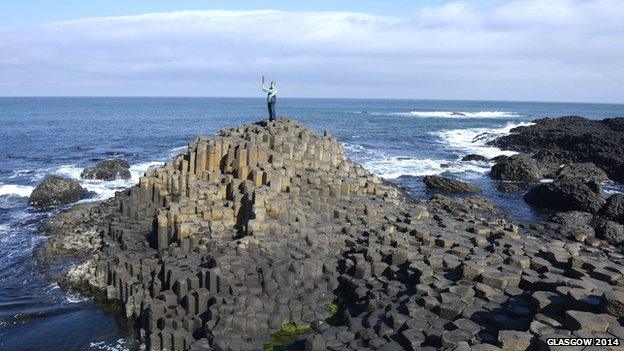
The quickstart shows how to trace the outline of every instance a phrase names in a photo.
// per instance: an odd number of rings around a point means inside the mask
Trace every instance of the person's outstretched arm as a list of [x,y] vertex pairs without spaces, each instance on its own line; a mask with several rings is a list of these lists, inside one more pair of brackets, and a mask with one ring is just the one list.
[[262,85],[261,83],[262,87],[262,91],[264,92],[266,92],[269,91],[265,88],[264,83],[265,85],[265,78],[266,77],[262,76],[262,81],[261,79]]

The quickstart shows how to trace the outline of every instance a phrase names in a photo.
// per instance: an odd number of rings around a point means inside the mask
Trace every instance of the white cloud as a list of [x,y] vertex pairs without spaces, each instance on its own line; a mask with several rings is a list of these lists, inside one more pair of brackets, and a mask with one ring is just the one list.
[[24,28],[6,28],[0,31],[0,95],[144,95],[247,96],[257,94],[258,76],[265,74],[279,81],[282,95],[293,96],[503,99],[605,101],[624,102],[624,0],[529,0],[500,3],[496,6],[478,7],[466,2],[456,2],[434,7],[426,7],[417,13],[401,18],[341,12],[225,11],[188,11],[65,21]]

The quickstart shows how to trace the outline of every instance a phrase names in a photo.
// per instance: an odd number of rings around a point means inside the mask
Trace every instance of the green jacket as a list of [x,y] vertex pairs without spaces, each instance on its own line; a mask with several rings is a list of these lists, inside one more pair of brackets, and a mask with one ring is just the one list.
[[277,95],[277,87],[275,86],[269,86],[269,88],[265,88],[263,84],[262,89],[263,91],[267,93],[267,102],[270,102],[273,97]]

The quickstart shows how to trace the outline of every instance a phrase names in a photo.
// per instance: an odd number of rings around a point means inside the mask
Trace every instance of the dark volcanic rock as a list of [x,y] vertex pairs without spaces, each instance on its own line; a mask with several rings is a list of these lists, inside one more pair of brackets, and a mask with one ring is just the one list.
[[457,180],[434,175],[429,176],[424,176],[423,181],[429,189],[437,191],[458,192],[478,192],[479,188],[472,184],[465,182]]
[[518,154],[509,157],[494,165],[491,170],[491,175],[494,179],[515,181],[538,182],[542,177],[540,171],[535,162],[535,161],[526,155],[522,154]]
[[469,154],[460,159],[463,161],[472,161],[485,162],[489,162],[489,158],[486,157],[478,154]]
[[576,116],[558,118],[547,118],[536,120],[533,125],[519,127],[512,129],[510,134],[487,143],[505,149],[531,153],[541,152],[545,150],[551,150],[553,159],[557,158],[559,163],[565,163],[569,161],[578,162],[592,162],[605,171],[610,179],[620,182],[624,182],[624,134],[621,129],[624,122],[623,117],[606,119],[599,121]]
[[36,206],[44,206],[68,204],[79,200],[83,198],[87,192],[76,180],[68,179],[55,176],[49,176],[42,181],[32,192],[29,199],[29,205]]
[[60,213],[43,224],[38,230],[44,234],[50,236],[50,239],[46,241],[36,253],[37,258],[44,262],[52,262],[59,258],[72,257],[83,257],[93,253],[101,248],[101,232],[105,230],[108,224],[106,221],[111,215],[114,209],[115,205],[111,199],[107,201],[83,204],[77,204],[70,209]]
[[506,155],[499,155],[490,159],[491,162],[500,163],[510,157]]
[[611,220],[624,224],[624,194],[617,193],[609,197],[604,207],[601,209],[600,214],[604,217]]
[[131,175],[128,162],[122,159],[114,159],[110,160],[106,160],[99,163],[94,167],[85,168],[81,174],[81,178],[88,179],[97,179],[102,180],[109,181],[117,179],[130,179]]
[[497,185],[497,189],[500,191],[505,192],[519,192],[523,190],[523,186],[521,184],[513,182],[502,182]]
[[565,211],[576,210],[594,213],[598,212],[605,203],[603,196],[597,193],[584,183],[580,181],[573,180],[557,181],[540,184],[532,188],[523,198],[531,204],[539,207]]
[[624,242],[624,226],[615,222],[607,220],[597,219],[593,223],[596,235],[597,238],[603,239],[612,244],[617,246]]
[[591,181],[600,182],[608,181],[609,179],[605,172],[590,161],[585,163],[574,163],[565,165],[557,170],[554,174],[553,178],[561,180],[565,180],[576,179],[585,182]]
[[[274,333],[308,332],[296,338],[287,349],[364,351],[369,350],[488,350],[493,349],[524,350],[549,335],[622,335],[621,321],[624,285],[624,257],[608,243],[592,238],[570,242],[558,232],[560,226],[577,227],[592,219],[591,213],[559,213],[560,225],[552,223],[518,223],[497,212],[487,198],[472,196],[453,198],[437,194],[425,205],[406,198],[396,187],[379,179],[347,158],[339,142],[328,133],[322,136],[287,119],[228,128],[211,137],[200,137],[190,143],[187,151],[160,167],[150,168],[136,186],[116,194],[108,215],[105,209],[76,207],[49,224],[59,234],[79,228],[67,237],[90,237],[85,231],[100,233],[99,249],[82,264],[74,266],[60,279],[59,286],[93,294],[102,292],[120,308],[128,322],[133,322],[143,350],[262,350]],[[586,184],[584,191],[595,194]]]

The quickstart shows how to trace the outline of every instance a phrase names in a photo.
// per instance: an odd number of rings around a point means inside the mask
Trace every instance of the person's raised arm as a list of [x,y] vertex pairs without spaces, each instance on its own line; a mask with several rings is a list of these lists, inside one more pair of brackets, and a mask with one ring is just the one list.
[[267,92],[267,90],[264,85],[265,85],[265,78],[263,75],[261,80],[262,84],[262,91]]

